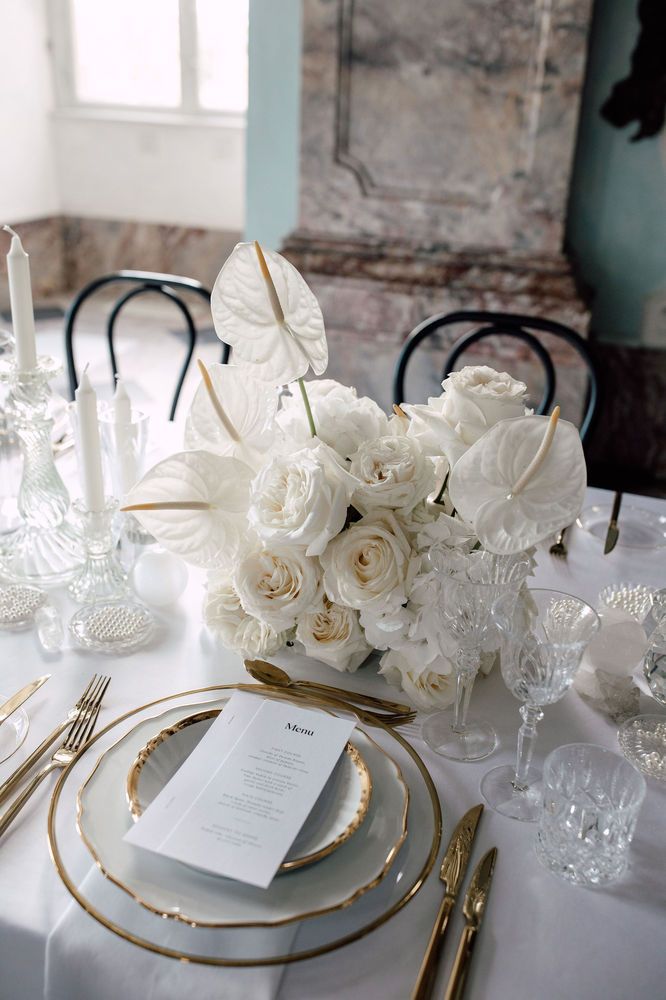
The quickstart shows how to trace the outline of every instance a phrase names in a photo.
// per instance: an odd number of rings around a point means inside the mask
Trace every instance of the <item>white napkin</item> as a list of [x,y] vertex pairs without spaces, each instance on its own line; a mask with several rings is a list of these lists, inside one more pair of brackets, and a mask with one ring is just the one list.
[[[277,996],[285,966],[271,966],[259,968],[222,968],[186,963],[149,952],[122,939],[104,927],[86,913],[73,900],[47,939],[44,1000],[81,1000],[93,997],[97,1000],[139,1000],[179,1000],[192,995],[199,1000],[272,1000]],[[296,927],[287,925],[278,935],[274,932],[272,940],[280,937],[280,951],[286,954],[291,950]],[[129,906],[137,905],[127,898],[122,904]],[[100,875],[93,871],[87,878]],[[85,895],[85,879],[81,889]]]

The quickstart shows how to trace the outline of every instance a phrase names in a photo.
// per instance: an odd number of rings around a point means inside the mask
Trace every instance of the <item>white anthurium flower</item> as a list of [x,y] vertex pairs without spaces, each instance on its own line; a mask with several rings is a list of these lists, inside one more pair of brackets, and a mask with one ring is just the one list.
[[299,619],[296,631],[296,638],[304,647],[306,655],[316,658],[342,672],[354,672],[367,657],[372,650],[359,624],[358,612],[350,608],[339,605],[325,598],[321,607],[306,613]]
[[499,421],[525,415],[526,384],[513,378],[506,372],[498,372],[487,366],[467,366],[447,377],[442,384],[444,391],[440,397],[430,397],[426,405],[402,404],[402,408],[411,418],[408,434],[418,440],[426,453],[432,456],[444,454],[452,466],[488,429]]
[[586,465],[578,431],[570,422],[558,421],[559,406],[550,417],[530,416],[503,421],[493,427],[469,449],[452,470],[449,485],[451,500],[462,517],[471,523],[484,549],[497,554],[521,553],[575,520],[583,504],[586,485]]
[[218,338],[232,346],[235,362],[243,367],[250,366],[255,377],[276,386],[286,384],[304,376],[310,368],[318,375],[325,371],[328,361],[328,351],[321,308],[316,298],[298,271],[281,255],[272,251],[262,251],[258,244],[238,243],[224,264],[214,284],[211,300],[212,317]]
[[240,560],[233,573],[233,585],[247,614],[269,625],[277,632],[291,628],[300,616],[321,605],[323,597],[321,590],[321,572],[318,560],[307,557],[301,548],[267,547],[248,554]]
[[385,677],[388,683],[402,690],[414,705],[426,711],[445,708],[451,705],[455,698],[455,676],[451,660],[441,655],[429,660],[425,643],[411,642],[398,649],[390,649],[381,656],[379,673]]
[[[355,388],[345,386],[334,380],[323,379],[306,382],[307,390],[318,438],[336,451],[341,458],[348,459],[355,453],[364,441],[381,437],[389,433],[389,422],[387,416],[370,397],[358,397]],[[310,438],[310,431],[299,393],[295,395],[282,397],[282,405],[276,421],[289,448],[305,445]]]
[[405,604],[417,566],[417,558],[413,555],[409,541],[392,512],[378,511],[364,517],[346,529],[330,542],[320,559],[324,572],[324,583],[326,594],[332,601],[360,610],[371,608],[383,610]]
[[121,509],[132,511],[143,526],[167,549],[195,566],[211,568],[234,561],[247,539],[247,513],[250,485],[254,472],[250,467],[235,458],[218,456],[205,451],[190,451],[176,454],[158,463],[136,484],[127,496],[127,505]]
[[203,379],[194,396],[186,422],[184,442],[188,450],[204,449],[220,455],[227,455],[240,459],[255,468],[260,466],[273,442],[275,433],[275,419],[279,398],[277,389],[232,365],[212,364],[207,370],[201,365]]
[[399,510],[402,516],[408,514],[431,490],[434,484],[434,466],[431,460],[425,456],[418,443],[414,439],[404,436],[387,436],[364,442],[351,458],[350,473],[360,481],[353,498],[353,503],[363,514],[375,509],[390,509]]
[[346,520],[348,507],[357,482],[343,467],[336,453],[315,438],[310,440],[316,443],[291,455],[277,455],[261,470],[252,484],[248,519],[259,537],[269,544],[304,547],[307,556],[321,556],[329,541],[341,532]]

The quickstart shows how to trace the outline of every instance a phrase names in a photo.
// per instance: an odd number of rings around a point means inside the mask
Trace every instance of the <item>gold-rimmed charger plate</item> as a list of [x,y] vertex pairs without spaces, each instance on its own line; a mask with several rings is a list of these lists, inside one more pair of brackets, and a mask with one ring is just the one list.
[[101,873],[143,907],[161,917],[180,921],[194,927],[276,927],[344,909],[383,881],[407,836],[408,792],[398,765],[367,733],[357,727],[351,738],[369,765],[378,794],[370,800],[368,815],[352,839],[316,866],[294,870],[286,881],[276,878],[266,890],[221,877],[138,848],[123,839],[132,824],[124,795],[126,775],[139,750],[157,730],[171,727],[194,713],[177,707],[139,723],[101,754],[77,795],[77,829]]
[[[368,767],[360,752],[352,743],[348,742],[336,767],[279,870],[283,873],[293,871],[327,857],[350,838],[357,831],[367,815],[372,792],[372,781]],[[131,816],[136,821],[186,760],[220,713],[221,709],[209,709],[188,716],[161,730],[142,747],[130,768],[126,782],[126,797]]]
[[[90,916],[120,938],[157,955],[214,967],[259,967],[296,962],[326,954],[362,938],[389,921],[417,895],[433,867],[441,841],[442,818],[437,792],[424,761],[402,735],[379,722],[373,729],[374,738],[397,758],[410,792],[410,833],[400,853],[400,865],[394,865],[380,885],[341,913],[330,914],[298,925],[299,931],[295,947],[289,928],[250,930],[212,930],[192,927],[177,921],[165,921],[130,902],[124,894],[87,863],[88,852],[74,832],[77,790],[89,771],[91,761],[137,718],[159,706],[238,690],[258,690],[250,684],[215,685],[169,695],[126,712],[99,731],[58,778],[51,799],[48,816],[48,842],[56,870],[68,892]],[[341,710],[341,703],[308,693],[261,687],[261,692],[277,698]],[[345,706],[351,716],[356,714],[354,706]]]

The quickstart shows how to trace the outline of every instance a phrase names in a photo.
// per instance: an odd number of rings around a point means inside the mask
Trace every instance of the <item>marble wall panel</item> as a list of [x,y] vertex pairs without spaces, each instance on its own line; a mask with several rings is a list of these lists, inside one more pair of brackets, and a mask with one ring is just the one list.
[[[48,298],[60,292],[66,285],[62,221],[59,216],[35,221],[17,223],[14,227],[19,234],[26,250],[30,256],[32,291],[36,301]],[[7,280],[6,255],[9,249],[10,239],[8,234],[0,233],[0,309],[6,311],[9,306],[9,296]]]
[[561,248],[564,215],[583,73],[591,0],[422,0],[408,5],[382,0],[304,0],[304,26],[300,228],[304,231],[361,237],[377,236],[441,242],[458,247],[520,247],[556,253]]

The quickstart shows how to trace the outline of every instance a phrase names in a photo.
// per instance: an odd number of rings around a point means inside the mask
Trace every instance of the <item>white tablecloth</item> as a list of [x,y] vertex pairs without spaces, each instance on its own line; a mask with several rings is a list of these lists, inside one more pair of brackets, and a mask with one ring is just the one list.
[[[620,884],[602,891],[569,887],[541,869],[531,849],[535,829],[485,810],[476,840],[473,862],[492,845],[499,846],[499,857],[484,927],[477,948],[467,996],[481,1000],[621,999],[664,996],[663,940],[666,934],[666,787],[651,779],[632,848],[630,872]],[[43,997],[48,937],[63,918],[87,927],[85,942],[67,954],[70,996],[87,1000],[87,996],[113,996],[138,997],[226,996],[224,985],[232,986],[231,976],[149,955],[115,938],[72,904],[49,859],[45,835],[48,788],[42,788],[0,842],[0,1000]],[[162,616],[162,642],[117,661],[70,649],[54,658],[41,653],[34,631],[0,635],[0,690],[9,693],[49,669],[53,678],[27,704],[32,727],[24,747],[0,767],[0,782],[67,711],[93,672],[107,669],[113,677],[102,718],[108,721],[127,709],[175,691],[247,678],[237,657],[221,649],[200,625],[201,582],[197,577],[174,610]],[[434,871],[417,897],[386,926],[339,952],[286,967],[279,998],[381,998],[408,998],[442,891]],[[536,584],[569,591],[594,602],[605,584],[626,579],[666,587],[666,556],[661,552],[638,553],[620,547],[604,558],[599,541],[574,528],[569,537],[569,557],[565,563],[540,552]],[[504,688],[500,675],[478,681],[472,698],[477,711],[494,719],[502,744],[493,757],[474,764],[455,764],[437,757],[417,742],[439,790],[444,816],[444,846],[460,814],[480,800],[479,781],[488,768],[512,760],[519,721],[518,704]],[[575,741],[599,742],[617,750],[616,727],[570,691],[561,702],[547,709],[539,730],[538,759],[560,744]],[[383,681],[365,669],[350,677],[333,675],[326,667],[310,664],[310,676],[373,693],[389,693]],[[441,993],[462,919],[458,911],[452,922],[435,996]],[[230,995],[257,997],[255,973],[239,973]],[[666,502],[642,498],[639,504],[666,512]],[[654,712],[664,711],[645,697],[642,708]],[[611,496],[591,489],[590,502]]]

